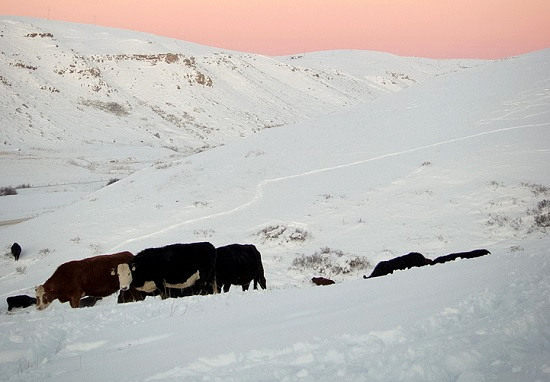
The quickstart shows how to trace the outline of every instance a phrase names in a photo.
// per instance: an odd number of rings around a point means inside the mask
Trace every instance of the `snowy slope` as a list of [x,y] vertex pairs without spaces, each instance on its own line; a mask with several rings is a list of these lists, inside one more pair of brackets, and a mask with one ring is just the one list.
[[[46,187],[49,192],[40,206],[32,202],[33,190],[26,190],[29,202],[24,210],[15,211],[0,205],[0,221],[32,217],[78,199],[88,192],[101,188],[111,179],[119,179],[153,163],[163,163],[230,142],[268,128],[278,127],[343,110],[429,80],[435,76],[484,64],[483,61],[461,60],[442,61],[435,64],[433,60],[397,57],[387,54],[364,52],[340,52],[334,57],[319,58],[310,64],[305,58],[294,60],[287,57],[274,58],[221,50],[147,34],[108,28],[9,16],[0,18],[0,69],[1,157],[2,187],[23,185]],[[36,171],[38,162],[51,171]]]
[[[152,162],[104,189],[81,190],[81,198],[22,223],[0,227],[0,243],[20,242],[25,250],[18,264],[7,256],[0,259],[0,297],[30,293],[64,261],[125,249],[133,251],[166,243],[208,240],[217,245],[239,242],[255,243],[262,253],[269,290],[243,293],[234,287],[228,294],[161,301],[152,297],[141,303],[117,305],[115,296],[103,300],[94,308],[73,310],[66,304],[54,303],[44,311],[26,310],[0,316],[0,375],[6,380],[72,381],[76,380],[175,380],[351,380],[485,381],[550,380],[548,221],[550,193],[550,50],[454,71],[435,60],[426,64],[443,75],[419,78],[413,86],[367,100],[328,115],[320,113],[276,129],[269,129],[190,156],[162,157],[151,151]],[[491,256],[405,271],[384,278],[363,280],[377,262],[415,250],[429,257],[476,248],[488,248]],[[283,63],[302,61],[303,67],[330,73],[343,71],[372,85],[385,69],[361,73],[362,52],[324,52],[300,57],[278,58]],[[25,208],[29,196],[48,198],[32,189],[0,200],[15,212]],[[308,280],[318,274],[336,279],[334,287],[312,287]],[[422,60],[403,58],[402,67],[387,70],[398,74]],[[101,134],[89,145],[102,154],[116,146],[100,144]],[[274,69],[261,68],[260,72],[272,74]]]
[[[344,107],[368,101],[388,92],[398,90],[439,74],[481,63],[474,61],[447,61],[435,67],[430,60],[400,58],[386,54],[366,53],[367,61],[353,59],[360,66],[362,75],[344,65],[335,72],[330,64],[331,58],[324,59],[325,67],[304,65],[303,60],[295,64],[288,60],[221,50],[141,33],[83,25],[3,16],[0,26],[0,64],[4,97],[3,108],[6,147],[11,148],[26,148],[34,146],[59,150],[68,144],[80,146],[94,142],[149,146],[187,152],[226,143],[230,137],[246,136],[257,131],[340,110]],[[375,76],[382,72],[387,87],[366,80],[364,73]],[[410,78],[392,82],[392,72],[401,70]]]

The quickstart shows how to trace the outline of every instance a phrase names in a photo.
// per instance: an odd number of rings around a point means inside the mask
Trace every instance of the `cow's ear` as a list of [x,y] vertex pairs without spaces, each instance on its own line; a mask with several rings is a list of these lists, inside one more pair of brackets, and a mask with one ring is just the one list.
[[132,264],[131,270],[134,271],[136,270],[136,268],[135,264]]
[[115,269],[113,267],[111,270],[111,275],[114,276],[116,275]]

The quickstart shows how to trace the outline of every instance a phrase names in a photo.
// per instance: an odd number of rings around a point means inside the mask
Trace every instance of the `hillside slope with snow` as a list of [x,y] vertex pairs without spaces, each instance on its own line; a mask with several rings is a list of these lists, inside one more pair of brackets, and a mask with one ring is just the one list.
[[[140,303],[116,305],[116,295],[105,299],[92,308],[74,310],[56,302],[44,311],[26,310],[0,315],[0,375],[7,381],[57,381],[90,380],[155,381],[197,380],[262,381],[281,380],[327,381],[339,378],[348,381],[544,381],[550,378],[549,224],[550,220],[550,49],[458,70],[443,67],[449,63],[433,61],[428,66],[439,69],[398,92],[380,81],[386,93],[325,114],[320,111],[276,129],[262,129],[241,139],[219,140],[223,145],[190,155],[165,156],[150,145],[150,165],[142,161],[120,181],[103,188],[80,189],[78,199],[70,188],[59,192],[59,207],[45,189],[18,190],[18,195],[0,197],[1,206],[15,215],[31,202],[49,209],[31,220],[0,227],[0,243],[20,242],[25,250],[17,264],[7,255],[0,259],[0,297],[32,292],[64,261],[122,250],[137,252],[145,248],[177,242],[210,241],[217,246],[237,242],[255,244],[261,252],[269,289],[243,293],[234,286],[228,294],[165,300],[150,298]],[[361,70],[363,59],[380,55],[361,52],[323,52],[302,56],[269,59],[287,66],[302,61],[301,67],[334,75],[343,71],[372,85],[389,69]],[[364,280],[376,263],[415,250],[430,258],[473,248],[488,248],[491,256],[396,272],[386,277]],[[112,149],[123,150],[124,145],[103,142],[103,129],[88,131],[89,147],[108,158]],[[28,175],[57,178],[51,156],[43,155],[44,164],[28,164]],[[398,72],[410,77],[421,60],[390,58],[403,65]],[[309,279],[320,274],[338,281],[330,287],[313,287]],[[85,112],[80,123],[87,127],[104,118]],[[109,129],[136,137],[121,119]],[[247,110],[249,102],[235,95],[236,109]],[[259,77],[276,77],[276,69],[264,67]],[[68,33],[62,23],[51,30],[54,36]],[[99,54],[117,54],[107,44]],[[7,163],[2,157],[2,169],[10,180]],[[52,108],[61,120],[66,109]],[[23,128],[20,134],[30,140],[34,136]],[[90,151],[74,161],[86,162]],[[63,202],[65,192],[71,194],[71,203]],[[257,115],[270,115],[255,105]],[[193,47],[208,55],[209,48]]]
[[5,125],[3,140],[6,148],[52,148],[63,151],[66,147],[76,145],[80,151],[88,144],[101,143],[105,145],[142,145],[188,153],[225,143],[232,137],[247,136],[254,132],[329,113],[377,98],[381,95],[413,85],[430,77],[481,63],[474,61],[449,60],[437,66],[433,60],[400,58],[386,54],[367,53],[359,60],[353,52],[342,53],[339,61],[344,61],[348,55],[355,64],[352,71],[344,65],[333,67],[330,59],[324,60],[326,67],[311,67],[303,62],[221,50],[141,33],[75,24],[23,18],[3,17],[0,23],[0,80],[3,91],[2,113]]
[[487,63],[483,61],[461,60],[439,61],[400,57],[380,53],[351,51],[307,61],[309,54],[298,60],[287,57],[275,58],[222,50],[142,33],[55,21],[3,16],[0,20],[0,99],[1,127],[0,154],[3,183],[0,187],[27,185],[48,190],[47,197],[38,205],[29,195],[26,209],[15,211],[0,204],[0,221],[10,221],[29,218],[73,202],[90,192],[99,189],[112,179],[119,179],[152,164],[159,165],[266,130],[340,111],[424,82],[432,78]]

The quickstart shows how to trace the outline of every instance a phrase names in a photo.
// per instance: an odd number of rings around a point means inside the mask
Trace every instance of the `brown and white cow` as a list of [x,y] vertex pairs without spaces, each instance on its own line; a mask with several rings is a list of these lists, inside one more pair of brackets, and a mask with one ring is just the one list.
[[72,308],[78,308],[80,305],[80,299],[85,296],[105,297],[119,290],[119,278],[113,270],[120,264],[130,262],[134,256],[129,252],[122,252],[117,254],[101,255],[65,263],[59,266],[50,278],[42,285],[36,287],[37,309],[41,310],[45,308],[56,299],[63,303],[69,301]]

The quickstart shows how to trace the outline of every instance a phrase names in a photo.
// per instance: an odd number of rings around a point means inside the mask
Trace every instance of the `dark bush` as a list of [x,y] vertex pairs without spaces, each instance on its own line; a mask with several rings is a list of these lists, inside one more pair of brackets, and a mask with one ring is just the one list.
[[10,186],[6,187],[1,187],[0,190],[0,196],[15,195],[17,194],[17,192],[15,188]]

